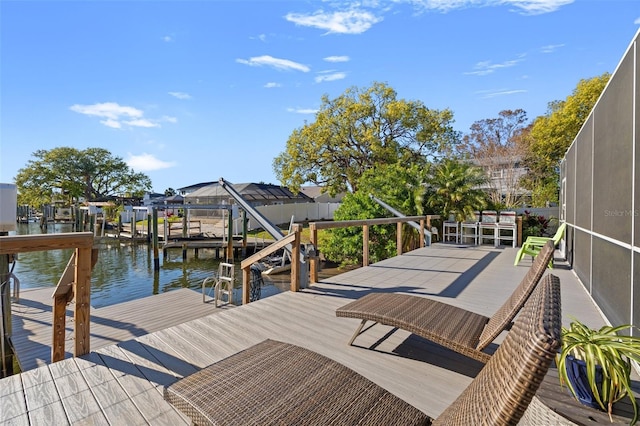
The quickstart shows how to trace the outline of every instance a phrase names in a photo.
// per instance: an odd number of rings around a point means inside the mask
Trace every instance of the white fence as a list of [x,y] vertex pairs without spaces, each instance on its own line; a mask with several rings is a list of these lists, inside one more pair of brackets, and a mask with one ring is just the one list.
[[[255,209],[272,223],[277,225],[284,224],[288,224],[293,216],[295,222],[312,221],[333,220],[334,213],[341,203],[298,203],[294,204],[288,204],[261,206]],[[248,229],[252,230],[261,226],[255,219],[248,215],[249,222]]]

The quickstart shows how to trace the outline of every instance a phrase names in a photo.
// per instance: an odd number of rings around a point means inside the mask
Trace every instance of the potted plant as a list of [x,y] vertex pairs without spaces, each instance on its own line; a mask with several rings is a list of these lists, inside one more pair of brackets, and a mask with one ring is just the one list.
[[634,416],[630,424],[635,424],[638,419],[638,409],[631,387],[631,361],[640,362],[640,337],[633,336],[619,335],[620,331],[632,328],[632,325],[604,326],[597,330],[590,328],[575,319],[570,324],[569,328],[562,327],[562,346],[557,358],[557,366],[561,384],[567,385],[574,397],[584,404],[607,411],[611,419],[613,404],[628,395],[634,410]]

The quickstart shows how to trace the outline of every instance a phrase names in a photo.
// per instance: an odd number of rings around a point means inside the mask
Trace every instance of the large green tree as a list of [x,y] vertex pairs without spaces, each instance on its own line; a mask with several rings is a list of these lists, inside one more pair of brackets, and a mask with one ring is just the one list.
[[[361,178],[359,188],[355,193],[347,193],[334,216],[334,220],[346,220],[367,219],[392,216],[394,215],[372,200],[372,195],[408,216],[422,214],[425,188],[423,181],[427,171],[417,166],[407,167],[402,163],[380,165],[365,172]],[[345,228],[329,229],[327,240],[322,246],[323,253],[328,259],[344,265],[349,264],[360,264],[362,260],[362,226]],[[395,225],[379,225],[371,227],[369,231],[370,249],[369,257],[374,262],[396,255],[396,235],[397,229]],[[409,250],[418,247],[418,233],[406,225],[403,234],[403,250]]]
[[532,205],[537,206],[544,206],[550,202],[557,202],[559,194],[559,163],[587,118],[610,78],[609,72],[602,75],[589,79],[580,80],[573,92],[563,101],[554,101],[549,103],[547,113],[535,120],[528,139],[528,153],[524,160],[529,171],[522,181],[523,186],[532,191]]
[[280,182],[295,192],[302,185],[308,182],[323,186],[331,194],[357,191],[360,177],[367,170],[383,164],[423,164],[428,156],[435,155],[453,145],[458,138],[458,133],[452,129],[453,113],[447,109],[441,111],[427,108],[422,102],[398,99],[396,91],[384,83],[377,82],[365,89],[354,87],[348,89],[339,97],[330,100],[326,95],[322,97],[321,106],[315,117],[315,121],[293,131],[286,144],[286,149],[273,160],[273,169]]
[[111,196],[128,194],[134,196],[140,196],[147,190],[151,189],[151,179],[143,173],[137,173],[126,164],[123,159],[113,156],[108,150],[100,148],[89,148],[84,150],[68,147],[59,147],[48,150],[38,150],[32,154],[35,158],[29,161],[25,167],[19,170],[15,180],[18,190],[20,203],[36,206],[51,202],[53,196],[63,196],[74,201],[83,198],[88,201],[105,199]]

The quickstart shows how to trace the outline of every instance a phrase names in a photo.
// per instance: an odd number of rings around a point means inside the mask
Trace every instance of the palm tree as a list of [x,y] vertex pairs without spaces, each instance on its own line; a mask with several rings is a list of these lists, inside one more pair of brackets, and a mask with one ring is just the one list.
[[452,159],[444,159],[441,163],[437,164],[428,181],[431,190],[427,200],[427,205],[444,218],[455,215],[456,221],[463,221],[477,210],[482,210],[487,205],[485,193],[480,189],[487,180],[487,176],[481,169],[470,164]]

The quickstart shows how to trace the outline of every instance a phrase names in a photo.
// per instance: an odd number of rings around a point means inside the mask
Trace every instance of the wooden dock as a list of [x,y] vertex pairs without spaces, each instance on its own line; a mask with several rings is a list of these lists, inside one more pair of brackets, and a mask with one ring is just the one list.
[[[183,323],[184,322],[230,308],[229,306],[222,306],[216,310],[213,303],[202,303],[202,293],[188,289],[179,289],[164,293],[135,300],[91,310],[90,347],[94,350]],[[20,367],[24,371],[51,363],[52,325],[52,298],[53,288],[42,288],[22,291],[18,302],[12,303],[12,340]],[[67,318],[66,357],[71,357],[73,348],[73,306],[67,308]]]
[[[490,316],[514,289],[528,270],[529,260],[513,267],[514,248],[495,249],[491,247],[462,248],[452,245],[438,244],[323,280],[311,288],[297,293],[285,292],[242,306],[217,312],[148,334],[139,335],[117,344],[95,348],[86,356],[68,359],[0,380],[0,417],[7,424],[67,424],[187,425],[191,422],[162,399],[163,387],[186,375],[268,338],[296,344],[329,357],[353,369],[429,415],[435,418],[459,395],[481,368],[481,364],[404,331],[378,325],[369,328],[357,339],[355,348],[346,344],[360,321],[335,317],[335,309],[371,291],[392,291],[430,297]],[[562,284],[563,322],[568,323],[573,315],[592,326],[601,326],[603,321],[594,305],[573,272],[557,261],[553,273],[560,277]],[[134,332],[146,331],[148,326],[95,310],[98,321],[115,325],[122,321],[130,325]],[[167,311],[160,303],[154,303],[163,314]],[[203,303],[197,300],[189,307],[195,309]]]

